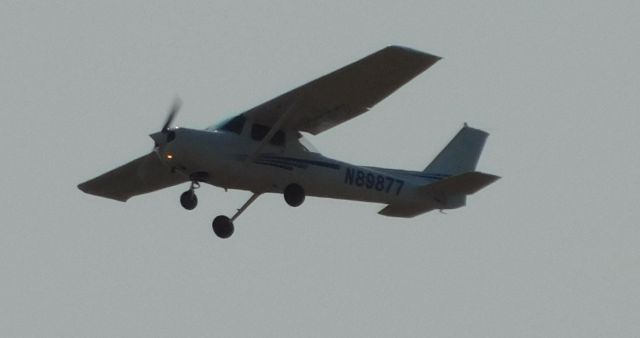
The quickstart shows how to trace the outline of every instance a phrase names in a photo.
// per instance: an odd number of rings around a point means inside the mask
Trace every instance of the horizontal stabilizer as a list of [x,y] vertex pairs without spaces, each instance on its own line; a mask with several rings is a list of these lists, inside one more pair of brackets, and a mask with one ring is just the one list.
[[436,194],[444,194],[445,196],[466,195],[471,195],[499,179],[499,176],[478,172],[468,172],[460,175],[453,176],[432,184],[430,184],[422,188],[423,192],[426,192]]
[[419,194],[424,196],[424,201],[417,201],[412,203],[394,204],[390,204],[378,212],[382,215],[396,217],[413,217],[437,209],[454,209],[465,205],[466,201],[466,196],[473,194],[499,179],[500,177],[494,175],[477,172],[468,172],[463,174],[447,178],[437,182],[419,188]]
[[163,164],[155,153],[150,153],[110,171],[100,176],[78,185],[79,189],[86,193],[116,200],[124,202],[134,196],[154,191],[188,181],[187,177],[179,173],[172,173],[168,167]]
[[384,208],[377,213],[385,216],[395,217],[410,218],[439,208],[439,205],[436,203],[419,203],[415,204],[392,204],[388,205]]

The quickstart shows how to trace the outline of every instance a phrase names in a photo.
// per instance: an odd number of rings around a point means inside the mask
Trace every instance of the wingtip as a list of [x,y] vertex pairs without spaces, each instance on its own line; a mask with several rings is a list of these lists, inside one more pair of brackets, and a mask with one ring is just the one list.
[[78,183],[77,188],[80,190],[86,193],[87,193],[87,182],[84,182],[79,184]]
[[125,197],[117,195],[101,193],[91,189],[90,182],[92,181],[88,181],[78,184],[77,187],[78,189],[87,194],[95,196],[102,197],[110,199],[121,202],[125,202],[130,198],[129,196]]
[[407,52],[414,54],[420,55],[433,61],[434,63],[442,59],[443,59],[443,57],[425,52],[409,47],[398,45],[391,45],[385,48],[386,49],[398,50],[402,51]]

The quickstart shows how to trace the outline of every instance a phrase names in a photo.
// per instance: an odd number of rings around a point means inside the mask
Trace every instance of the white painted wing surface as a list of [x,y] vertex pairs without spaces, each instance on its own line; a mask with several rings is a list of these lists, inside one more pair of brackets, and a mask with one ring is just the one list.
[[187,177],[178,173],[172,173],[169,168],[162,163],[155,153],[153,152],[139,158],[79,185],[78,188],[87,193],[120,201],[124,202],[134,196],[158,190],[181,183],[188,181]]
[[282,128],[307,132],[317,134],[355,117],[363,113],[438,61],[440,57],[404,47],[390,46],[353,63],[301,86],[249,110],[243,114],[261,124],[272,126],[282,117],[286,115]]

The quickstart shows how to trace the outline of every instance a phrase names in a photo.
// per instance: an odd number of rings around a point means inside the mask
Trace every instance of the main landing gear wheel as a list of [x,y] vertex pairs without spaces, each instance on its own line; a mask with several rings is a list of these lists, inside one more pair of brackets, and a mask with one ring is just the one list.
[[215,234],[219,237],[223,239],[229,238],[233,234],[234,230],[234,226],[233,221],[237,219],[260,195],[260,193],[254,193],[253,194],[234,215],[230,218],[222,215],[215,218],[212,223],[212,227]]
[[287,204],[293,207],[299,206],[304,202],[305,198],[305,193],[303,188],[299,185],[294,183],[295,184],[290,184],[285,188],[284,193],[284,198]]
[[232,221],[226,216],[221,215],[216,217],[213,221],[212,226],[214,233],[219,237],[223,239],[229,238],[233,234],[234,230],[234,226]]

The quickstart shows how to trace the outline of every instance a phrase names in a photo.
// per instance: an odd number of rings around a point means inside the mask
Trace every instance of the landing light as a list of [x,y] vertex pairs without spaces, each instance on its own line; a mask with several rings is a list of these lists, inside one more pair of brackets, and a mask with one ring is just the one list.
[[166,157],[167,159],[171,160],[173,157],[173,155],[171,154],[167,154]]

